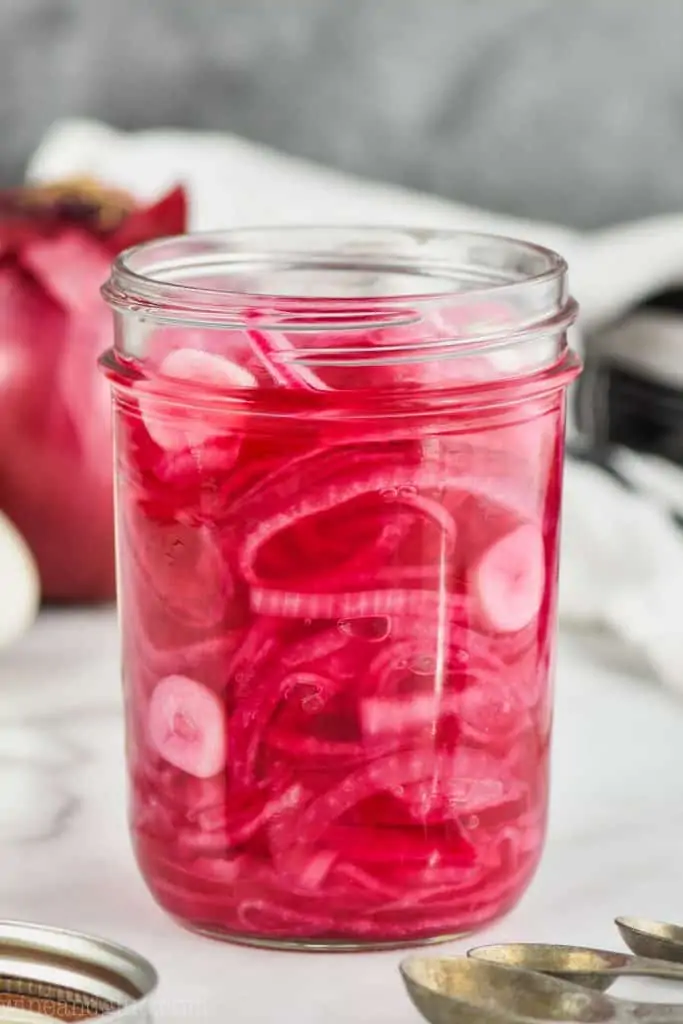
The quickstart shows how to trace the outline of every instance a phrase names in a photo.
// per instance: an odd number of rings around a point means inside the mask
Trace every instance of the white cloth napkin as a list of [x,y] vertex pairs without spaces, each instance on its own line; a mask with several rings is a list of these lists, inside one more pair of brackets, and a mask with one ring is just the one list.
[[[587,235],[556,225],[515,219],[329,170],[230,135],[168,130],[122,133],[96,121],[72,120],[55,124],[41,144],[28,169],[29,179],[43,181],[75,174],[87,174],[148,200],[181,181],[190,195],[191,227],[197,230],[253,225],[372,223],[481,230],[515,236],[545,244],[560,252],[570,264],[570,288],[582,307],[574,342],[581,349],[583,332],[591,332],[617,319],[637,302],[666,287],[683,283],[683,216],[657,218]],[[620,471],[630,489],[601,468],[569,459],[566,474],[560,602],[560,616],[567,625],[591,625],[609,629],[650,666],[653,676],[683,692],[683,536],[670,513],[683,509],[683,474],[666,462],[624,451],[617,453]]]

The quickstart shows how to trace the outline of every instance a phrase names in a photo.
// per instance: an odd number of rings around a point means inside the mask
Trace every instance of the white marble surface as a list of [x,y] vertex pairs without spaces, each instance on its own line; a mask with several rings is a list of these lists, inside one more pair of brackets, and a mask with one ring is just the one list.
[[[163,978],[156,1005],[159,1019],[235,1022],[295,1021],[299,1024],[353,1020],[357,1024],[410,1024],[419,1020],[404,994],[396,969],[400,953],[323,955],[264,952],[214,943],[182,931],[158,910],[138,877],[128,843],[125,820],[121,706],[119,694],[116,625],[112,611],[47,613],[17,646],[0,653],[0,914],[98,933],[136,948],[154,962]],[[520,907],[507,920],[480,934],[476,941],[552,940],[622,948],[611,919],[618,913],[634,913],[683,922],[683,701],[629,670],[601,643],[566,636],[561,639],[558,673],[551,833],[540,872]],[[463,953],[472,940],[445,947]]]

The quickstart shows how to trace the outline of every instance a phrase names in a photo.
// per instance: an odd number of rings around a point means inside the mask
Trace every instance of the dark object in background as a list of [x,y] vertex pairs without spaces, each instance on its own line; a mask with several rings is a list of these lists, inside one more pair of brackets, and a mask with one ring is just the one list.
[[577,425],[589,445],[597,452],[616,445],[664,457],[683,467],[683,290],[672,290],[661,294],[644,303],[619,322],[589,340],[583,375],[577,384],[575,394]]

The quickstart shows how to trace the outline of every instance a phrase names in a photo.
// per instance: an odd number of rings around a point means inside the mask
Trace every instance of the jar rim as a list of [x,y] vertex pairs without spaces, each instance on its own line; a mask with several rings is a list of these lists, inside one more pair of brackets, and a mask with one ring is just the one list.
[[[145,242],[124,250],[116,258],[102,294],[111,307],[160,320],[210,326],[233,323],[249,310],[267,311],[275,321],[305,327],[309,321],[319,322],[321,315],[367,316],[369,310],[382,316],[396,315],[406,303],[418,309],[461,299],[481,301],[484,296],[507,297],[517,290],[525,296],[535,289],[539,299],[534,304],[540,321],[562,312],[567,300],[564,283],[568,267],[563,257],[547,247],[529,241],[491,233],[454,229],[434,229],[398,225],[293,224],[273,227],[257,226],[186,233]],[[251,289],[247,283],[241,287],[218,287],[197,283],[198,271],[243,267],[250,260],[258,266],[261,259],[277,267],[299,258],[305,265],[334,271],[351,265],[377,269],[383,259],[387,270],[432,283],[432,290],[401,289],[362,294],[303,294],[280,290]],[[338,242],[343,248],[336,250],[329,243]]]

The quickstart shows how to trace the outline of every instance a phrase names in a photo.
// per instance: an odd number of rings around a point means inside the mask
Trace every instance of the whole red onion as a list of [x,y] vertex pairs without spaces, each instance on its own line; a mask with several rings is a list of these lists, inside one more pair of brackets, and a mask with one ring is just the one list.
[[98,357],[111,343],[111,315],[100,294],[114,255],[131,244],[186,231],[186,195],[180,187],[150,207],[140,207],[129,196],[77,180],[49,187],[27,187],[0,193],[0,507],[21,531],[35,555],[40,573],[43,599],[50,601],[100,601],[114,596],[114,567],[111,430],[108,387],[97,366]]

